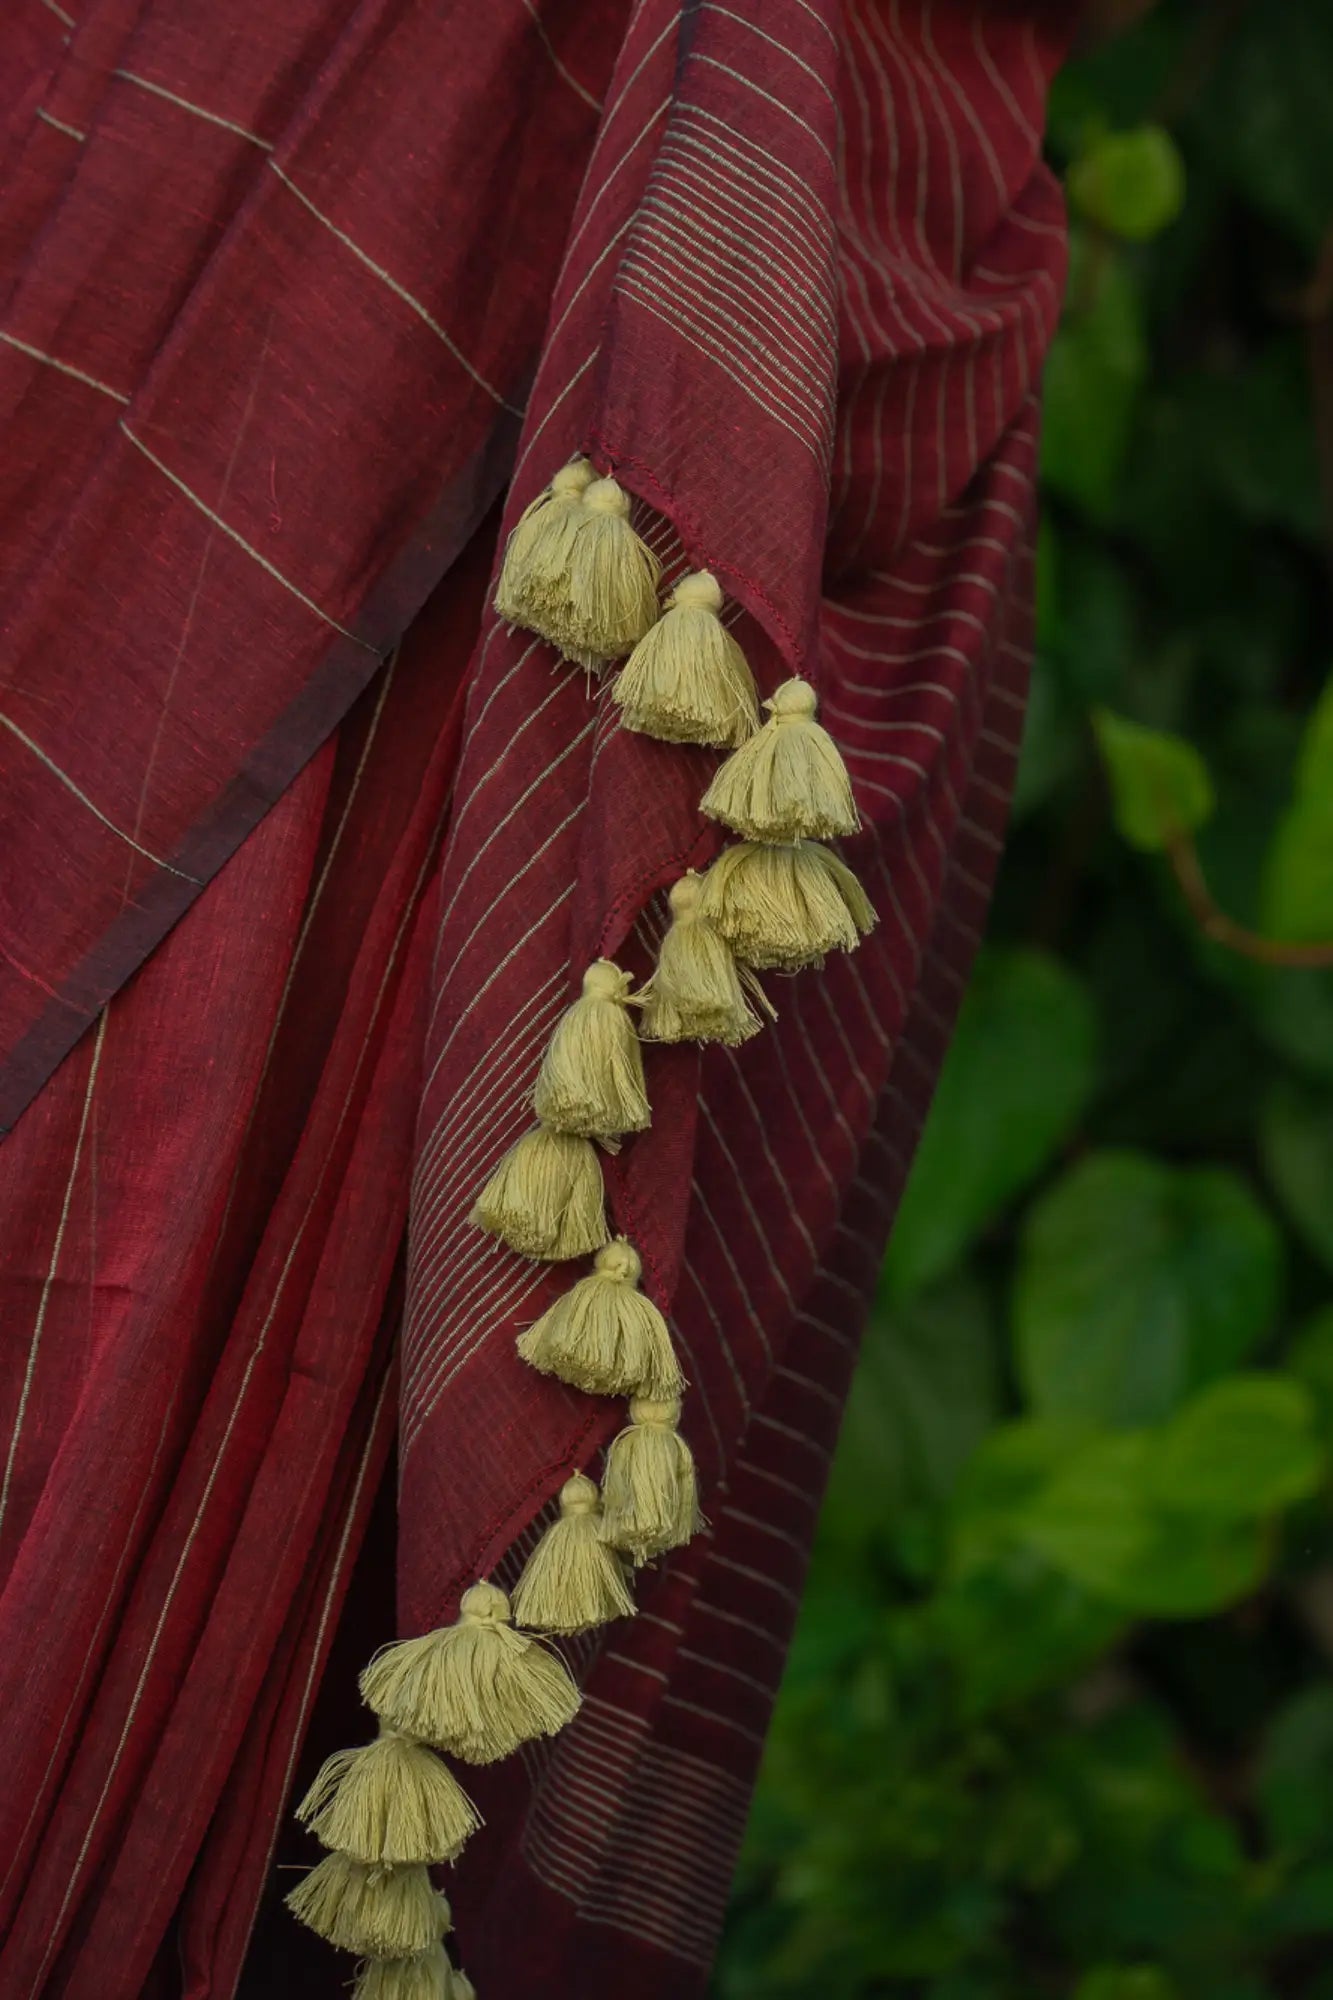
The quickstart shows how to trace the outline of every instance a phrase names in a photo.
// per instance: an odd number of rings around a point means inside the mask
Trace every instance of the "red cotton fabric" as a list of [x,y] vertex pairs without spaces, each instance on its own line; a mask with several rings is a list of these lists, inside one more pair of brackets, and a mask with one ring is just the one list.
[[[704,1990],[859,1334],[891,1217],[983,924],[1013,777],[1028,657],[1038,381],[1064,275],[1061,201],[1039,155],[1044,93],[1073,9],[1029,0],[322,0],[14,0],[0,34],[0,1124],[0,1672],[8,1765],[0,1796],[0,1994],[72,2000],[266,1992],[255,1914],[288,1884],[290,1795],[355,1561],[396,1439],[399,1630],[442,1623],[478,1574],[511,1581],[570,1469],[595,1465],[622,1412],[531,1373],[513,1337],[570,1279],[500,1249],[465,1220],[481,1180],[520,1131],[543,1042],[597,952],[645,972],[664,927],[664,888],[720,844],[697,810],[713,758],[625,733],[595,686],[487,607],[497,531],[580,449],[625,483],[668,570],[707,565],[725,586],[763,692],[794,671],[814,679],[867,825],[845,848],[881,916],[860,953],[772,986],[779,1023],[741,1051],[649,1050],[653,1126],[607,1168],[610,1204],[678,1341],[709,1530],[641,1578],[639,1617],[570,1646],[585,1706],[556,1740],[475,1777],[487,1823],[449,1882],[462,1958],[485,2000],[626,1990],[672,2000]],[[347,1966],[313,1942],[287,1990],[337,1992]],[[353,1661],[385,1634],[347,1630]]]

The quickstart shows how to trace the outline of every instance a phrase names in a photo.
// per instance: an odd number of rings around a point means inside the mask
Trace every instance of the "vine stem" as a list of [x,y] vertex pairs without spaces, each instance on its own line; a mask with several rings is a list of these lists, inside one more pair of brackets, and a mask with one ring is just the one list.
[[1166,853],[1185,902],[1202,932],[1216,943],[1255,962],[1277,967],[1314,968],[1333,968],[1333,942],[1288,942],[1269,938],[1236,922],[1218,905],[1206,881],[1194,840],[1187,834],[1176,834],[1167,842]]

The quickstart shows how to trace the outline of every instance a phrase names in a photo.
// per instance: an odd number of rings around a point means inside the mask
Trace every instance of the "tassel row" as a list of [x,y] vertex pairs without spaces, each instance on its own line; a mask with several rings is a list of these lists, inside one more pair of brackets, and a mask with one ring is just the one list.
[[565,1727],[581,1701],[562,1659],[541,1640],[513,1630],[510,1602],[500,1589],[483,1581],[465,1591],[456,1624],[391,1646],[375,1657],[361,1676],[361,1695],[382,1724],[375,1742],[327,1758],[296,1814],[332,1850],[287,1897],[294,1914],[328,1941],[365,1958],[356,1990],[360,2000],[467,2000],[472,1988],[450,1964],[441,1944],[452,1923],[448,1903],[430,1882],[429,1866],[456,1859],[481,1818],[436,1749],[478,1765],[497,1761],[527,1742]]
[[[630,1422],[609,1450],[603,1496],[580,1474],[566,1483],[559,1514],[528,1563],[517,1593],[519,1616],[540,1629],[570,1632],[629,1612],[623,1574],[597,1563],[598,1544],[610,1545],[638,1565],[689,1539],[699,1522],[693,1462],[678,1427],[683,1382],[662,1314],[638,1289],[640,1259],[624,1239],[606,1243],[604,1205],[576,1199],[575,1185],[591,1184],[596,1155],[557,1148],[556,1138],[609,1145],[649,1124],[641,1054],[627,1010],[640,1007],[642,1040],[746,1042],[775,1014],[754,971],[819,965],[831,950],[853,950],[876,917],[853,873],[820,842],[854,833],[860,824],[843,759],[816,717],[815,691],[799,677],[782,684],[768,701],[762,728],[752,674],[721,618],[723,595],[711,573],[682,576],[661,613],[643,625],[611,690],[625,728],[670,740],[730,749],[702,800],[702,811],[742,837],[703,877],[688,871],[670,892],[671,921],[651,977],[638,995],[619,968],[598,960],[550,1039],[533,1096],[539,1127],[511,1150],[478,1200],[473,1218],[521,1253],[544,1258],[596,1253],[595,1266],[518,1339],[519,1352],[532,1366],[588,1392],[630,1397]],[[519,523],[506,553],[496,597],[497,609],[586,662],[621,657],[632,620],[600,615],[583,581],[593,564],[604,564],[604,602],[624,606],[654,564],[629,527],[629,501],[582,461],[565,469]],[[624,565],[616,588],[608,578],[615,559]]]
[[444,1948],[452,1917],[428,1870],[456,1858],[481,1821],[475,1807],[438,1752],[485,1765],[572,1721],[581,1699],[560,1656],[537,1633],[573,1634],[635,1612],[627,1572],[685,1544],[702,1527],[693,1457],[679,1427],[684,1381],[662,1313],[640,1290],[641,1259],[625,1239],[610,1240],[597,1144],[610,1150],[651,1123],[635,1009],[644,1041],[744,1043],[776,1015],[754,971],[819,965],[830,950],[853,950],[876,917],[854,874],[820,842],[853,833],[860,825],[842,758],[817,720],[814,689],[796,678],[768,699],[763,727],[752,673],[721,617],[723,594],[708,571],[682,576],[659,613],[659,562],[631,529],[629,496],[584,460],[572,461],[522,515],[509,541],[496,590],[496,610],[591,670],[626,660],[611,690],[625,728],[667,740],[729,750],[702,800],[702,811],[740,836],[703,877],[687,872],[670,890],[671,923],[643,991],[614,963],[596,960],[550,1038],[532,1096],[536,1125],[510,1149],[477,1197],[471,1219],[522,1255],[551,1262],[594,1256],[595,1265],[519,1337],[519,1352],[535,1368],[588,1392],[628,1397],[628,1423],[608,1448],[602,1492],[583,1472],[573,1474],[510,1599],[487,1581],[465,1591],[456,1624],[385,1648],[362,1673],[361,1694],[381,1723],[376,1740],[327,1759],[297,1813],[331,1852],[287,1897],[294,1914],[334,1944],[361,1955],[355,2000],[477,2000]]
[[[732,750],[702,798],[702,811],[741,836],[740,848],[726,850],[700,884],[687,875],[672,893],[672,922],[654,973],[641,996],[645,1040],[716,1040],[735,1047],[757,1031],[768,1004],[740,967],[792,971],[821,964],[831,950],[852,950],[875,923],[875,912],[849,869],[815,842],[852,835],[860,823],[843,759],[816,717],[815,690],[799,677],[785,682],[764,704],[769,718],[760,729],[753,679],[740,649],[721,622],[722,594],[710,572],[682,576],[659,617],[643,590],[657,563],[629,525],[629,500],[613,479],[598,479],[582,459],[558,472],[549,490],[521,518],[507,548],[495,599],[500,614],[558,644],[572,658],[605,662],[631,653],[612,690],[626,727],[672,741],[712,744]],[[568,1036],[554,1040],[536,1092],[537,1118],[554,1129],[591,1138],[645,1128],[648,1119],[639,1067],[614,1065],[606,1032],[599,1061],[591,1019],[582,1049],[572,1008]],[[515,1230],[502,1215],[496,1232],[525,1255],[552,1255],[539,1239],[563,1232]],[[628,981],[615,991],[609,968],[580,1004],[629,1005]],[[635,615],[620,615],[632,598]]]

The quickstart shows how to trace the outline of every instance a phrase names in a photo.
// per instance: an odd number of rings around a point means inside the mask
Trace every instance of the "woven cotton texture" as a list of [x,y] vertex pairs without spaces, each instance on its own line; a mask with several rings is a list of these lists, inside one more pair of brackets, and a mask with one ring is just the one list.
[[230,0],[224,36],[202,0],[15,0],[1,29],[0,402],[1,794],[7,879],[0,958],[1,1696],[9,1763],[0,1806],[0,1992],[73,2000],[149,1990],[155,1966],[185,1964],[199,1990],[234,1992],[273,1870],[309,1866],[309,1836],[280,1822],[395,1429],[399,1633],[450,1622],[466,1587],[528,1550],[571,1469],[597,1466],[626,1409],[533,1371],[515,1341],[587,1265],[535,1266],[466,1220],[488,1174],[527,1130],[542,1053],[585,968],[603,955],[646,978],[667,923],[664,892],[726,837],[698,813],[719,753],[626,730],[584,671],[492,610],[496,540],[576,454],[618,479],[669,591],[688,569],[713,574],[761,694],[802,675],[845,762],[863,828],[839,848],[880,919],[858,950],[765,982],[780,1018],[737,1048],[648,1047],[652,1128],[599,1155],[607,1229],[633,1242],[690,1384],[682,1418],[711,1532],[638,1571],[638,1617],[578,1641],[583,1708],[553,1740],[480,1773],[485,1822],[449,1878],[461,1959],[483,2000],[626,1991],[639,2000],[697,2000],[704,1990],[867,1298],[986,912],[1024,715],[1040,370],[1063,283],[1063,210],[1040,154],[1044,91],[1074,7],[940,0],[496,0],[368,7]]

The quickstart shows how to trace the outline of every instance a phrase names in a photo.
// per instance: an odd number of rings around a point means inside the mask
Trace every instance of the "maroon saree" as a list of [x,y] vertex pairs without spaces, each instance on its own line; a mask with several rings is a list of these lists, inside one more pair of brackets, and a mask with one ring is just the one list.
[[0,1697],[10,1765],[0,1796],[0,1992],[18,1997],[236,1993],[356,1551],[397,1438],[399,1630],[437,1625],[478,1575],[510,1581],[571,1468],[595,1464],[621,1413],[524,1368],[513,1342],[563,1282],[469,1227],[474,1192],[515,1136],[549,1030],[599,952],[646,973],[663,932],[665,886],[720,845],[697,805],[715,757],[629,734],[585,676],[487,607],[497,532],[578,449],[622,480],[668,573],[706,565],[725,588],[762,690],[804,672],[847,761],[866,829],[845,847],[881,918],[859,953],[773,985],[779,1022],[743,1049],[651,1049],[652,1130],[607,1166],[612,1215],[638,1247],[684,1363],[708,1532],[643,1575],[637,1619],[571,1644],[585,1705],[566,1731],[477,1779],[486,1822],[449,1884],[463,1958],[484,2000],[634,1987],[647,2000],[703,1991],[869,1291],[982,925],[1003,830],[1025,700],[1039,373],[1063,278],[1061,203],[1039,153],[1044,92],[1069,10],[1028,0],[289,0],[283,7],[160,0],[21,0],[0,30],[0,551],[0,1303]]

